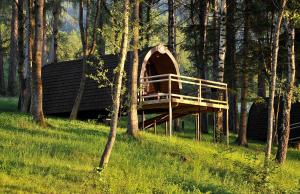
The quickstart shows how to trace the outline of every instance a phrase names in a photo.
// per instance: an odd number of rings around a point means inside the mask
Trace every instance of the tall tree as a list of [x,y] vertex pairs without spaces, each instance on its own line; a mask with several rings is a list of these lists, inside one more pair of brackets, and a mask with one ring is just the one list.
[[57,57],[58,39],[58,34],[59,18],[62,7],[61,6],[61,2],[57,0],[54,0],[52,4],[52,8],[53,24],[53,35],[52,33],[53,39],[53,57],[51,62],[57,63]]
[[238,105],[237,80],[238,75],[237,77],[238,69],[237,71],[236,49],[236,21],[235,17],[236,13],[236,9],[237,5],[236,0],[227,0],[227,21],[226,25],[227,35],[226,33],[227,39],[227,49],[225,61],[225,67],[227,71],[225,69],[225,76],[227,79],[229,87],[229,102],[230,106],[229,113],[229,117],[230,129],[235,132],[238,132],[239,127],[238,110]]
[[79,87],[76,98],[75,99],[71,114],[70,115],[70,119],[76,119],[79,109],[85,86],[86,81],[87,61],[88,50],[89,38],[88,40],[89,19],[90,11],[89,0],[86,1],[86,15],[85,28],[84,25],[84,21],[83,23],[84,18],[83,14],[84,6],[83,0],[80,0],[79,9],[79,23],[80,31],[82,46],[82,72],[81,79]]
[[24,112],[28,112],[30,111],[31,99],[32,92],[31,91],[31,82],[32,62],[32,53],[33,43],[34,35],[33,37],[34,27],[33,8],[33,0],[26,0],[26,26],[26,38],[25,45],[26,43],[25,49],[26,47],[25,64],[25,73],[24,71],[25,79],[25,87],[23,101],[22,111]]
[[128,33],[129,29],[128,25],[129,15],[129,11],[130,7],[129,0],[125,0],[124,5],[124,19],[123,23],[124,27],[121,44],[120,51],[120,61],[118,65],[118,70],[116,74],[116,76],[113,94],[113,102],[112,113],[112,117],[110,125],[110,130],[107,142],[100,161],[99,167],[102,169],[108,164],[111,153],[116,137],[117,128],[119,111],[120,105],[120,99],[123,75],[125,62],[126,61],[128,42]]
[[133,136],[135,137],[137,135],[138,129],[138,124],[137,103],[137,87],[138,71],[139,57],[138,53],[139,35],[139,18],[140,0],[135,0],[134,15],[133,39],[133,61],[131,69],[132,71],[131,75],[130,94],[130,105],[129,120],[129,124],[128,133]]
[[285,7],[287,0],[281,0],[277,20],[275,25],[273,38],[272,45],[273,43],[271,57],[272,58],[271,63],[271,73],[269,91],[268,115],[268,121],[267,144],[267,148],[265,154],[266,160],[270,160],[269,159],[271,155],[272,141],[273,130],[274,124],[274,101],[276,84],[277,72],[278,51],[279,49],[279,38],[282,20]]
[[250,39],[249,35],[250,25],[250,19],[249,4],[249,0],[244,0],[244,8],[245,6],[244,15],[244,24],[243,47],[244,45],[243,52],[243,62],[242,77],[242,81],[241,102],[241,107],[240,122],[240,126],[238,134],[238,144],[244,146],[248,147],[247,138],[247,102],[249,79],[248,81],[249,51],[249,43]]
[[[224,81],[224,66],[225,62],[226,44],[226,9],[227,5],[226,4],[226,0],[221,0],[220,13],[220,28],[219,41],[218,60],[218,66],[217,81],[222,82]],[[221,134],[222,132],[223,134],[223,113],[222,111],[218,111],[217,116],[217,132]],[[221,99],[224,97],[223,91],[218,93],[218,98]]]
[[32,112],[34,120],[38,123],[43,126],[45,126],[45,122],[42,105],[43,92],[41,75],[42,65],[43,42],[44,32],[43,17],[44,19],[44,5],[45,1],[43,0],[35,0],[35,30],[34,47],[34,51],[32,69]]
[[212,23],[213,29],[213,38],[214,36],[213,45],[213,78],[216,82],[218,80],[218,76],[217,75],[218,71],[219,49],[219,40],[220,36],[219,25],[219,9],[218,0],[213,0],[213,19]]
[[296,70],[295,61],[295,52],[294,48],[295,42],[295,31],[294,24],[292,20],[287,19],[286,24],[286,28],[288,36],[287,46],[288,52],[288,76],[286,84],[286,89],[283,96],[283,118],[281,136],[280,134],[280,139],[277,152],[276,159],[279,163],[283,163],[286,159],[290,130],[290,117],[291,106],[293,94],[293,89],[295,81],[295,74]]
[[[208,22],[209,6],[209,0],[202,0],[204,1],[200,1],[199,6],[200,4],[199,11],[199,28],[200,26],[199,33],[200,38],[199,51],[199,61],[198,76],[199,78],[206,79],[207,77],[207,62],[206,58],[207,42],[207,26]],[[201,116],[202,122],[201,120],[201,125],[203,132],[208,133],[208,121],[207,114],[202,112]]]
[[22,0],[18,0],[18,69],[19,81],[20,89],[19,104],[19,108],[20,110],[25,112],[24,104],[24,100],[26,85],[24,71],[25,54],[24,53],[24,29],[25,25],[24,12],[24,1]]
[[10,47],[9,66],[7,89],[8,95],[12,96],[16,96],[17,92],[16,73],[17,66],[18,60],[17,52],[16,52],[18,49],[18,0],[14,0],[16,1],[11,1],[12,7],[11,26],[11,30]]
[[84,6],[83,0],[80,0],[79,9],[79,21],[80,33],[82,45],[82,70],[81,79],[78,91],[73,106],[70,116],[71,121],[72,120],[77,118],[78,113],[81,101],[83,95],[86,82],[87,64],[87,58],[94,53],[96,46],[97,39],[96,32],[96,28],[98,24],[98,19],[100,6],[102,1],[101,0],[97,0],[96,4],[96,13],[94,18],[94,22],[92,32],[93,32],[91,45],[90,46],[89,39],[89,32],[90,10],[90,0],[86,0],[86,5],[85,28],[83,20],[84,18],[83,14],[84,12],[83,6]]
[[[105,10],[103,9],[101,9],[99,10],[100,14],[99,12],[98,28],[101,32],[99,38],[97,39],[98,41],[97,45],[98,47],[98,52],[100,56],[105,55],[105,51],[106,43],[104,38],[102,34],[103,29],[105,21]],[[106,0],[100,0],[100,4],[103,8],[106,3]]]
[[0,95],[3,95],[4,96],[6,92],[5,87],[4,72],[4,62],[3,58],[4,58],[3,54],[2,35],[1,36],[2,32],[0,28]]
[[175,57],[176,57],[176,23],[175,12],[174,8],[175,0],[168,0],[168,48]]

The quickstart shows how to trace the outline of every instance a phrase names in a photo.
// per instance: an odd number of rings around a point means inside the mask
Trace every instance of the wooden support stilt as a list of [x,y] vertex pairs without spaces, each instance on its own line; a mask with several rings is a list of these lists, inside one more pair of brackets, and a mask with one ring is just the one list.
[[156,135],[156,119],[154,122],[154,132]]
[[171,75],[169,75],[168,87],[169,93],[169,127],[168,125],[169,131],[168,131],[169,133],[170,138],[172,135],[172,98],[171,94],[172,96],[171,90],[172,92],[171,83]]
[[195,141],[197,141],[198,133],[198,129],[197,131],[198,125],[198,118],[196,113],[195,118]]
[[145,122],[144,124],[145,120],[145,115],[143,110],[142,113],[142,130],[144,130],[145,126]]
[[200,125],[202,125],[201,118],[201,112],[199,112],[198,117],[198,140],[201,141],[201,130],[202,126]]
[[168,124],[168,122],[165,122],[165,134],[167,137]]
[[213,141],[215,144],[216,140],[216,114],[217,113],[213,112]]
[[229,144],[229,109],[227,109],[226,112],[226,141],[228,147]]

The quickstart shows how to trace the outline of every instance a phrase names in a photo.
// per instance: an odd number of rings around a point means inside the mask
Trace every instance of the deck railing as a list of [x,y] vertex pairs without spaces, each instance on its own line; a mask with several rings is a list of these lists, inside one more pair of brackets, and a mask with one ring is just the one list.
[[[162,74],[159,75],[144,77],[140,80],[140,84],[139,101],[141,102],[145,102],[149,101],[153,102],[158,101],[165,99],[177,99],[186,100],[195,103],[199,103],[199,105],[205,103],[211,103],[223,105],[228,106],[228,97],[227,84],[225,83],[212,81],[208,80],[176,75],[174,74]],[[168,84],[168,91],[161,92],[159,91],[152,93],[145,93],[145,88],[151,84],[157,83],[163,83]],[[172,85],[175,83],[182,87],[180,93],[176,93],[172,92]]]

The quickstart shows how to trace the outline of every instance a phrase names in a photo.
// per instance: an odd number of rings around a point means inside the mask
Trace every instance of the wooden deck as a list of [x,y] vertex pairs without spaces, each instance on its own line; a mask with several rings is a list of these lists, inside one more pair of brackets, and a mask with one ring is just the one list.
[[[163,122],[168,122],[169,134],[170,136],[172,133],[172,120],[188,114],[198,114],[198,118],[201,112],[211,112],[226,111],[227,115],[229,107],[228,102],[228,97],[227,84],[224,83],[189,77],[170,74],[162,74],[164,75],[148,76],[140,80],[139,105],[139,109],[143,113],[159,111],[164,113],[156,117],[145,121],[143,117],[143,128],[151,126],[154,126]],[[148,93],[145,92],[147,87],[151,84],[159,84],[163,83],[168,86],[167,90]],[[176,85],[181,87],[180,93],[174,93],[172,85]],[[227,120],[226,132],[228,136],[228,116],[226,116]],[[200,133],[200,129],[198,129],[198,133]],[[197,127],[201,129],[201,126]]]

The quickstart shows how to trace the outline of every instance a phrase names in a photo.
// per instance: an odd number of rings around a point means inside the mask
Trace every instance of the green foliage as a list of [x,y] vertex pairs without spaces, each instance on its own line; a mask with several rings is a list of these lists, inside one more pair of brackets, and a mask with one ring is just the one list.
[[298,102],[300,102],[300,85],[296,86],[293,88],[293,97],[292,101],[293,103]]
[[[117,140],[108,167],[99,174],[96,170],[109,131],[109,127],[90,121],[86,122],[52,118],[47,119],[48,127],[42,128],[33,123],[31,116],[6,110],[6,112],[0,112],[0,193],[55,193],[59,192],[72,193],[240,193],[298,193],[300,174],[298,168],[300,164],[299,151],[290,149],[287,162],[280,168],[270,168],[268,176],[262,176],[264,172],[262,166],[264,145],[250,142],[248,149],[232,145],[229,149],[224,145],[218,145],[208,142],[195,142],[190,138],[166,137],[149,133],[142,132],[138,140],[133,139],[124,134],[125,128],[118,129]],[[13,104],[16,108],[16,100],[0,99],[0,110]]]
[[71,31],[70,33],[59,31],[58,40],[58,48],[57,52],[58,60],[63,61],[72,60],[78,58],[82,49],[82,46],[79,33],[75,31]]

